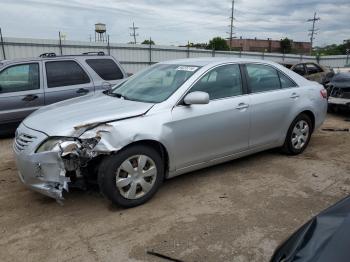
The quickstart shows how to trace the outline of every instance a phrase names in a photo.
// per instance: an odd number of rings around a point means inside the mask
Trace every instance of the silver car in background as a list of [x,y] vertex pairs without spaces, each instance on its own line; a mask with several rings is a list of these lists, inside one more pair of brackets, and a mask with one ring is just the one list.
[[0,135],[13,133],[22,120],[40,107],[75,97],[86,96],[106,90],[127,78],[127,75],[119,62],[112,56],[105,55],[103,52],[90,52],[79,55],[64,55],[60,56],[53,53],[46,53],[39,56],[41,57],[0,61]]
[[272,62],[256,60],[223,58],[203,58],[170,61],[157,64],[133,76],[126,81],[114,87],[111,92],[83,98],[77,98],[57,103],[40,109],[25,119],[16,131],[14,148],[20,179],[29,187],[48,196],[61,200],[63,191],[68,191],[69,185],[75,183],[85,184],[91,181],[97,181],[102,193],[114,203],[126,207],[130,207],[142,204],[151,198],[165,179],[271,148],[281,147],[288,154],[295,155],[303,152],[309,142],[312,132],[324,122],[327,110],[327,91],[319,84],[308,80],[282,66]]

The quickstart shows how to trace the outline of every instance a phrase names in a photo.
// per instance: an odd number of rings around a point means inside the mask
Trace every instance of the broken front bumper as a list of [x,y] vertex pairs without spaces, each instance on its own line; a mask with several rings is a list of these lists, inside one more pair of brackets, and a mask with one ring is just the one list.
[[62,194],[63,190],[68,191],[68,182],[70,182],[70,178],[65,176],[66,172],[62,161],[58,152],[48,151],[50,152],[35,153],[35,151],[42,142],[47,139],[46,135],[40,132],[31,129],[21,124],[17,130],[13,146],[17,166],[20,179],[26,186],[38,192],[61,201],[63,198]]

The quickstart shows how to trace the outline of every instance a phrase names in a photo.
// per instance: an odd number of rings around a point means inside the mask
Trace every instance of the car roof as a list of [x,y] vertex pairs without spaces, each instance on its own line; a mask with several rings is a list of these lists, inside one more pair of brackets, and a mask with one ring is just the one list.
[[266,60],[252,59],[242,58],[222,57],[204,57],[202,58],[194,58],[180,59],[168,61],[160,62],[162,64],[176,64],[196,66],[203,67],[203,66],[220,64],[225,63],[231,63],[229,62],[236,63],[263,63],[280,66],[279,64],[271,61]]
[[50,56],[39,57],[23,58],[19,58],[8,60],[0,60],[0,67],[3,66],[14,63],[31,62],[41,61],[54,60],[65,60],[65,59],[82,58],[80,57],[88,58],[86,57],[95,59],[98,58],[110,58],[113,56],[107,55],[97,55],[85,54],[87,55],[81,54],[83,55],[59,55],[50,57]]

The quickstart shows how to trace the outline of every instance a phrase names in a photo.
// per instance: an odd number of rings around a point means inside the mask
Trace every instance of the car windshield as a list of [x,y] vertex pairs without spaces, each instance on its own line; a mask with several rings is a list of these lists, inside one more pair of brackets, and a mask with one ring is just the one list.
[[193,66],[174,64],[158,64],[132,77],[128,80],[115,87],[110,94],[118,97],[122,97],[125,99],[143,102],[156,103],[160,103],[168,98],[190,77],[200,68],[197,66]]

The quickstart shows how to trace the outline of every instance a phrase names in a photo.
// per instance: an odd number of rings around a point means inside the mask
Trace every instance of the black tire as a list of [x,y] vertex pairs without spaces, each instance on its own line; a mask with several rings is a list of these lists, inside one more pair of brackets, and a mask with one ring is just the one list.
[[327,112],[329,113],[333,113],[334,112],[334,108],[333,105],[328,105]]
[[338,109],[337,105],[331,104],[332,105],[328,105],[328,112],[331,113],[338,113],[339,111],[339,107]]
[[[313,125],[311,120],[309,116],[305,114],[301,114],[295,118],[291,124],[288,130],[282,150],[285,153],[289,155],[297,155],[302,153],[306,148],[307,147],[311,137],[313,129]],[[296,125],[296,124],[301,121],[305,121],[308,125],[309,127],[309,131],[308,136],[304,144],[301,148],[295,148],[292,143],[293,130]]]
[[[158,152],[154,149],[150,147],[143,145],[134,145],[126,148],[114,155],[109,156],[103,159],[99,167],[98,174],[98,183],[101,191],[103,195],[104,195],[115,204],[127,208],[134,207],[142,204],[146,202],[153,197],[153,196],[157,191],[162,183],[164,179],[164,163],[162,158]],[[116,184],[116,173],[118,169],[122,164],[126,160],[135,155],[144,155],[152,159],[155,165],[157,172],[154,183],[151,189],[141,197],[136,199],[129,199],[124,197],[120,192]]]

